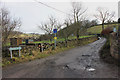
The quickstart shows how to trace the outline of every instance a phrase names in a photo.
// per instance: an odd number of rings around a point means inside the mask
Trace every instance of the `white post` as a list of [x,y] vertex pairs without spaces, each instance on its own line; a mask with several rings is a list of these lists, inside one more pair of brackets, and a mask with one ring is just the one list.
[[20,49],[19,48],[19,58],[21,55]]
[[41,43],[42,53],[43,51],[43,44]]
[[11,58],[12,60],[12,50],[10,50]]

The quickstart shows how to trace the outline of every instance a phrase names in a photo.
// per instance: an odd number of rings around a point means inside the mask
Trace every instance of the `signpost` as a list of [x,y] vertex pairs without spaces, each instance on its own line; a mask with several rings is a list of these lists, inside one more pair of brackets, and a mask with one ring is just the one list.
[[113,30],[113,32],[117,32],[116,29],[116,27],[114,27]]
[[56,42],[57,36],[56,38],[57,29],[55,29],[54,28],[53,33],[55,33],[55,38],[54,36],[55,44],[54,42],[55,45],[55,49],[56,47]]
[[11,56],[11,60],[12,58],[12,51],[15,50],[19,50],[19,58],[21,56],[20,51],[22,48],[20,47],[10,47],[9,49]]
[[54,39],[57,39],[57,37],[54,37]]

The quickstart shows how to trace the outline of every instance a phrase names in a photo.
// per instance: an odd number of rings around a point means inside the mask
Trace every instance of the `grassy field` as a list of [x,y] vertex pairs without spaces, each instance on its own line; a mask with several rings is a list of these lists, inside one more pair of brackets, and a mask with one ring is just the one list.
[[[54,40],[52,40],[52,42],[49,40],[45,40],[41,41],[36,41],[32,43],[54,43]],[[81,36],[78,38],[82,38],[91,37],[95,35],[88,35],[86,36]],[[63,38],[59,38],[58,37],[57,42],[61,41],[65,41],[65,39]],[[71,40],[72,39],[76,39],[76,36],[70,36],[72,37],[67,38]],[[8,42],[6,46],[10,46],[10,42],[9,44]],[[24,43],[26,42],[21,42]]]
[[[99,26],[95,26],[87,29],[87,32],[93,34],[100,34],[102,30],[102,25],[97,25]],[[118,29],[117,24],[111,24],[109,25],[104,25],[104,28],[108,27],[112,27],[112,29],[115,25]]]
[[[94,26],[90,28],[87,29],[87,32],[91,34],[100,34],[102,30],[102,25],[97,25],[99,26]],[[25,38],[29,37],[33,37],[33,36],[35,37],[39,37],[39,35],[27,34],[23,34],[19,35],[19,37],[23,38],[21,37],[27,37]],[[52,42],[49,40],[46,40],[42,41],[37,41],[33,43],[54,43],[54,40],[52,40]],[[109,27],[107,26],[114,28],[112,27],[116,26],[118,30],[118,25],[116,24],[111,24],[109,25],[104,25],[104,28]],[[65,41],[65,39],[63,38],[59,38],[57,39],[58,43],[60,41]],[[90,37],[94,35],[89,35],[87,36],[82,36],[78,37],[81,38]],[[76,36],[72,36],[67,39],[76,39]],[[7,46],[11,45],[9,44],[11,43],[7,43]],[[26,42],[21,42],[24,43]]]
[[16,37],[25,38],[36,37],[37,38],[41,35],[33,34],[28,34],[25,33],[21,34],[17,34],[13,36],[14,35],[10,35],[10,38],[14,37],[18,38]]
[[[54,43],[54,40],[52,40],[52,42],[49,40],[45,40],[47,41],[37,41],[33,43]],[[78,38],[82,38],[91,37],[95,35],[88,35],[86,36],[81,36]],[[63,38],[59,38],[57,39],[58,43],[60,41],[65,41],[65,39]],[[70,36],[72,37],[67,38],[71,40],[72,39],[76,39],[76,36]]]

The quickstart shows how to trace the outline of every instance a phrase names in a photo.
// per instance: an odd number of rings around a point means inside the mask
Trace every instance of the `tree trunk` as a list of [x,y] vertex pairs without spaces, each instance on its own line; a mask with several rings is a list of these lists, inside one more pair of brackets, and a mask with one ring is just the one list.
[[102,22],[102,30],[104,30],[104,22]]
[[50,34],[50,40],[52,44],[52,34]]
[[79,29],[77,29],[76,33],[77,41],[79,38]]
[[67,39],[69,38],[65,38],[65,47],[67,47]]

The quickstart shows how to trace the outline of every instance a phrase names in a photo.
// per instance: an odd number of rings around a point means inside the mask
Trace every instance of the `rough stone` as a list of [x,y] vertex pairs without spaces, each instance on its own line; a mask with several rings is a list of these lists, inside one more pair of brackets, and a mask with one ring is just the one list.
[[110,34],[110,50],[111,56],[112,56],[116,59],[120,58],[119,57],[118,50],[118,44],[117,33],[114,32]]

